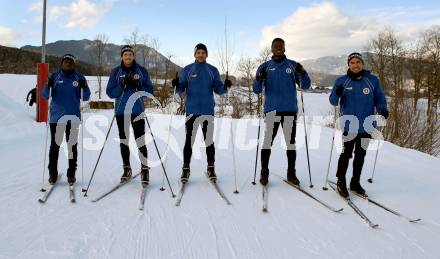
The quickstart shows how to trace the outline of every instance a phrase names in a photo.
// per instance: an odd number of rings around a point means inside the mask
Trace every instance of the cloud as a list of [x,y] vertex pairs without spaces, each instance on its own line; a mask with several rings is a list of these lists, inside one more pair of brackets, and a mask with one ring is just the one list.
[[15,44],[19,37],[19,34],[14,31],[10,28],[6,27],[0,25],[0,45],[9,46],[15,46]]
[[[48,6],[47,15],[47,19],[50,21],[54,21],[62,27],[71,29],[76,28],[92,28],[103,18],[105,14],[111,10],[114,1],[108,0],[103,0],[99,2],[91,0],[77,0],[65,5],[54,5]],[[28,8],[29,11],[34,12],[42,12],[42,4],[38,3],[32,3]],[[35,21],[40,21],[42,20],[41,16],[36,16]]]
[[355,15],[351,16],[341,11],[335,4],[328,2],[323,2],[306,7],[300,7],[278,24],[267,26],[262,29],[262,36],[260,40],[260,49],[269,46],[273,38],[278,37],[285,39],[286,43],[286,55],[292,58],[299,60],[329,56],[343,55],[355,51],[362,51],[369,40],[377,35],[377,32],[387,27],[393,28],[402,40],[410,42],[422,32],[431,26],[440,22],[439,16],[440,10],[429,10],[419,7],[399,7],[367,9],[363,11],[364,16]]
[[281,23],[265,27],[262,31],[262,38],[260,42],[260,47],[270,46],[272,39],[276,37],[282,37],[286,42],[286,55],[299,60],[330,55],[338,55],[353,51],[358,51],[364,46],[368,39],[377,33],[381,26],[371,18],[361,18],[348,16],[342,12],[332,3],[324,2],[325,3],[315,4],[309,7],[299,7],[293,14],[286,18]]

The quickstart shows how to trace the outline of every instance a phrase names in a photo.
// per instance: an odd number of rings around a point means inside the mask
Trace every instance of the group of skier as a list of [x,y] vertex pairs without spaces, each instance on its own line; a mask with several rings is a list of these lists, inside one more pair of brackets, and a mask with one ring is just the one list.
[[[261,154],[261,166],[260,183],[265,187],[269,182],[269,162],[272,144],[281,125],[287,147],[287,181],[294,185],[300,185],[295,169],[296,153],[295,143],[298,107],[297,98],[297,86],[303,89],[310,89],[311,81],[307,72],[300,63],[285,57],[285,41],[276,37],[272,42],[272,58],[258,67],[253,85],[253,93],[264,95],[265,132]],[[371,132],[362,126],[367,117],[376,113],[388,118],[388,113],[386,100],[378,78],[365,69],[362,54],[353,53],[348,56],[348,72],[336,80],[329,98],[332,105],[340,107],[341,115],[351,115],[358,119],[360,127],[352,127],[349,121],[343,122],[343,151],[339,157],[337,173],[337,189],[341,196],[348,197],[345,176],[354,149],[353,174],[350,184],[350,189],[360,194],[366,194],[360,183],[360,177]],[[215,170],[215,148],[213,139],[214,123],[214,93],[221,95],[228,93],[232,83],[227,77],[223,82],[217,68],[207,63],[208,49],[204,44],[198,43],[194,49],[195,62],[184,67],[179,76],[172,80],[172,85],[178,94],[186,94],[185,107],[186,117],[185,128],[186,136],[183,151],[183,162],[181,178],[182,185],[187,182],[191,173],[190,165],[192,150],[198,128],[201,127],[206,146],[207,164],[207,175],[211,181],[216,182],[217,178]],[[121,50],[121,64],[111,71],[106,91],[108,96],[115,99],[115,113],[120,139],[120,149],[123,165],[122,183],[132,179],[132,171],[130,163],[129,138],[129,124],[132,126],[141,164],[141,180],[143,185],[149,185],[149,169],[147,161],[148,154],[145,142],[144,98],[136,95],[141,92],[153,95],[153,87],[147,69],[136,63],[134,49],[126,44]],[[54,184],[58,178],[57,162],[60,145],[65,131],[69,150],[69,166],[67,172],[68,184],[74,185],[78,154],[77,149],[78,130],[81,119],[80,100],[87,101],[90,96],[90,90],[84,76],[75,71],[75,56],[67,54],[62,57],[62,68],[51,75],[43,91],[44,98],[51,100],[49,121],[51,137],[49,157],[49,183]]]

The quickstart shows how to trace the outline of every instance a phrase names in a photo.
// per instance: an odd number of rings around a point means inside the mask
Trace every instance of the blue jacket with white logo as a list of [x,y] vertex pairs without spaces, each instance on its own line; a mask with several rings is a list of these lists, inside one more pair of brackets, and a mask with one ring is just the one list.
[[[78,81],[82,79],[85,80],[84,76],[75,71],[70,72],[66,72],[62,70],[58,70],[50,75],[48,82],[52,80],[54,81],[54,85],[51,90],[50,114],[49,123],[58,123],[63,116],[76,116],[80,120],[81,118],[80,109],[81,89]],[[88,86],[83,91],[83,100],[85,101],[89,100],[91,92]],[[42,95],[47,101],[49,98],[49,88],[47,84],[43,88]],[[65,117],[66,120],[71,118]]]
[[295,61],[285,58],[280,61],[276,61],[273,57],[272,59],[260,65],[256,73],[257,76],[263,70],[265,70],[267,74],[267,78],[262,81],[258,80],[254,80],[253,87],[253,93],[260,94],[263,90],[263,84],[265,87],[264,91],[265,97],[264,112],[266,113],[274,111],[281,112],[298,112],[297,97],[296,85],[297,81],[301,81],[300,88],[307,89],[310,87],[311,81],[306,71],[299,79],[295,71],[297,63]]
[[[358,79],[353,79],[346,75],[337,78],[335,82],[331,93],[329,97],[329,100],[332,105],[336,106],[340,103],[340,109],[341,115],[352,115],[356,117],[359,123],[359,127],[356,129],[353,125],[351,129],[349,126],[349,120],[341,121],[341,126],[344,130],[344,132],[357,133],[365,133],[364,124],[365,119],[370,116],[375,114],[375,107],[377,111],[383,110],[387,110],[387,104],[385,96],[378,78],[370,73],[369,71],[364,70],[364,75]],[[342,98],[339,98],[336,94],[336,89],[339,85],[344,87],[344,92]],[[376,123],[374,122],[372,127],[376,128]]]
[[176,88],[176,92],[180,94],[186,91],[187,97],[186,95],[185,109],[187,114],[200,115],[214,115],[214,108],[215,104],[213,92],[221,95],[225,93],[224,85],[221,80],[219,72],[217,68],[207,63],[199,63],[195,62],[195,63],[185,66],[181,72],[178,85]]
[[137,98],[132,107],[127,107],[127,111],[125,111],[129,99],[136,91],[136,86],[128,84],[125,89],[123,88],[122,81],[132,73],[133,77],[139,80],[140,88],[144,91],[148,93],[153,94],[153,87],[148,73],[146,69],[135,62],[130,69],[125,68],[122,64],[119,66],[113,69],[110,75],[106,90],[107,95],[111,98],[116,98],[115,105],[115,115],[131,115],[139,115],[144,112],[145,108],[143,100],[145,97]]

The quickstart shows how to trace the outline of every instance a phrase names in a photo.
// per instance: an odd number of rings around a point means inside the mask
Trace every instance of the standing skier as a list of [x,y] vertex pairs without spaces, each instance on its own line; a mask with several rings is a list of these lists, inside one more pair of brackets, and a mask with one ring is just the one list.
[[123,162],[123,174],[121,178],[121,183],[130,180],[132,176],[132,171],[130,163],[129,136],[129,125],[131,123],[139,152],[139,158],[141,162],[141,180],[143,185],[148,185],[149,181],[149,168],[147,164],[147,149],[145,143],[145,121],[142,116],[144,112],[144,98],[137,98],[130,108],[129,98],[139,91],[144,91],[153,94],[153,87],[149,75],[146,69],[136,63],[134,50],[131,46],[126,45],[121,48],[121,64],[112,70],[106,90],[107,95],[111,98],[116,98],[115,105],[115,115],[119,133],[120,143],[120,150]]
[[277,133],[280,123],[282,128],[287,147],[286,153],[288,162],[287,175],[287,180],[296,185],[300,183],[296,175],[295,163],[296,157],[295,143],[298,106],[297,105],[297,96],[296,83],[305,90],[310,87],[310,79],[307,73],[304,69],[301,64],[286,58],[285,53],[285,43],[283,39],[279,38],[275,38],[272,42],[271,49],[273,54],[272,59],[260,65],[256,73],[256,79],[253,84],[253,89],[254,93],[258,94],[262,93],[264,85],[265,102],[264,107],[265,117],[265,134],[263,146],[261,152],[261,168],[260,183],[264,186],[268,184],[269,170],[269,161],[272,145]]
[[179,79],[173,79],[172,84],[176,88],[176,92],[180,94],[186,92],[186,100],[185,104],[186,118],[185,126],[186,136],[183,152],[184,158],[181,179],[181,183],[186,183],[190,175],[190,162],[192,154],[192,147],[194,143],[199,124],[201,126],[206,146],[207,164],[207,173],[210,180],[215,182],[217,178],[214,167],[215,157],[215,148],[213,140],[214,120],[214,107],[215,105],[213,92],[221,95],[227,92],[227,88],[232,86],[231,80],[227,79],[222,83],[218,69],[206,62],[208,54],[207,48],[204,44],[200,43],[195,46],[194,52],[195,62],[183,68]]
[[50,114],[49,123],[51,135],[51,141],[49,153],[49,162],[48,166],[49,172],[49,183],[53,185],[57,181],[58,175],[58,171],[57,166],[60,146],[63,138],[64,132],[66,133],[66,141],[68,145],[68,161],[67,179],[69,184],[73,185],[76,180],[75,175],[77,167],[77,159],[78,155],[77,148],[77,142],[80,120],[81,120],[80,99],[87,101],[90,96],[90,90],[87,84],[85,77],[79,73],[75,71],[75,57],[70,54],[65,54],[62,58],[62,68],[50,75],[47,83],[42,92],[42,96],[48,101],[51,95],[50,110]]
[[[374,115],[375,111],[387,119],[389,114],[387,107],[386,99],[378,78],[370,73],[370,71],[364,70],[364,62],[360,53],[353,53],[348,56],[348,69],[347,74],[340,77],[336,80],[329,98],[331,104],[335,106],[340,105],[340,111],[342,116],[354,116],[351,118],[358,122],[358,128],[350,124],[350,120],[344,120],[340,123],[343,130],[343,150],[338,161],[337,175],[337,189],[340,195],[346,198],[349,194],[346,185],[345,175],[354,149],[353,174],[350,184],[350,189],[355,192],[361,195],[365,195],[365,191],[360,184],[361,173],[366,153],[373,128],[368,131],[364,127],[364,123],[368,117]],[[372,124],[375,128],[376,123]]]

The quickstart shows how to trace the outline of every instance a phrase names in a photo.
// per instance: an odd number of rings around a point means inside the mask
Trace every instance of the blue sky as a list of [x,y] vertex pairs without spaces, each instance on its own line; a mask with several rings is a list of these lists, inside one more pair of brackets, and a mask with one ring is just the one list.
[[[182,1],[160,0],[156,1],[144,0],[48,0],[47,43],[59,40],[93,38],[99,33],[106,33],[112,43],[121,44],[130,33],[136,29],[142,34],[147,34],[160,40],[160,51],[164,54],[170,53],[176,56],[176,61],[182,65],[191,61],[193,48],[196,43],[203,42],[208,45],[211,63],[215,63],[219,42],[224,36],[224,18],[228,17],[229,46],[236,60],[242,56],[256,57],[261,48],[267,45],[274,36],[284,37],[287,42],[287,55],[299,60],[327,55],[342,55],[353,50],[360,50],[372,35],[385,26],[389,26],[401,33],[403,38],[410,38],[433,24],[440,24],[440,4],[433,1],[336,1],[290,1],[286,0],[268,1],[231,1]],[[22,0],[10,1],[2,0],[0,11],[0,44],[18,47],[28,44],[41,45],[41,12],[42,0]]]

